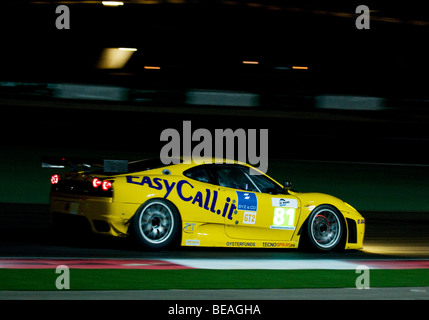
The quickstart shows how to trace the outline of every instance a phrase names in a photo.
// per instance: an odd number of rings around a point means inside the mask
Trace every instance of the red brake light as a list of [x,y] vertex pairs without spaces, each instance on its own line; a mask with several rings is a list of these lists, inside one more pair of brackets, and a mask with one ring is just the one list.
[[57,184],[59,181],[59,175],[57,174],[55,174],[51,176],[51,184]]
[[95,178],[92,180],[92,184],[94,188],[95,188],[99,187],[102,183],[102,181],[97,178]]
[[110,181],[106,180],[105,179],[102,183],[102,190],[106,191],[110,189],[112,185],[112,183]]
[[108,180],[105,180],[101,181],[100,179],[96,178],[95,177],[92,181],[92,184],[94,188],[98,188],[100,185],[103,191],[108,191],[112,186],[112,182]]

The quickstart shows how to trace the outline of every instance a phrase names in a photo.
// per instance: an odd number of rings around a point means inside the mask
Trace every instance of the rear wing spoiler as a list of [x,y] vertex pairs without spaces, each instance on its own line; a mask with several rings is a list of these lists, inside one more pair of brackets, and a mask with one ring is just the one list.
[[42,156],[41,160],[41,164],[42,168],[63,168],[70,167],[74,171],[78,171],[83,168],[85,172],[97,169],[103,169],[103,172],[114,173],[124,173],[128,172],[128,160],[116,160],[106,159],[102,160],[98,159],[78,158],[55,157],[47,156]]

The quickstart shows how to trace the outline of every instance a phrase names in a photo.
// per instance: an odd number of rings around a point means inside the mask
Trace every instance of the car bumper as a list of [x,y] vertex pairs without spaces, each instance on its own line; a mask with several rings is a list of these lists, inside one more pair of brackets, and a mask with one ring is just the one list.
[[342,211],[343,216],[345,217],[347,230],[347,236],[346,240],[345,249],[363,249],[363,244],[365,232],[365,220],[357,211],[353,212],[346,212]]
[[[69,220],[76,218],[76,220],[84,218],[87,220],[93,232],[115,236],[128,236],[128,228],[132,217],[138,208],[140,204],[114,202],[111,197],[86,197],[75,195],[55,193],[51,193],[50,200],[50,211],[52,218],[59,215],[66,216]],[[77,234],[80,231],[76,230]]]

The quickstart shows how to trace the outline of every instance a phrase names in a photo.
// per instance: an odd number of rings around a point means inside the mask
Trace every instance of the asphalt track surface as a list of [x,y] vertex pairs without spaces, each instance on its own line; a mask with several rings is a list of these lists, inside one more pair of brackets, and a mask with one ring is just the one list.
[[[295,260],[315,259],[334,260],[391,260],[429,259],[429,213],[379,213],[373,212],[363,213],[366,220],[366,234],[363,250],[355,250],[343,252],[311,253],[298,250],[219,248],[183,248],[159,252],[148,252],[143,250],[130,239],[105,237],[86,233],[72,234],[56,233],[48,226],[49,219],[43,206],[26,212],[16,212],[9,214],[3,211],[0,215],[0,258],[106,258],[139,259],[255,259],[274,260],[278,259]],[[333,299],[429,299],[429,288],[421,287],[417,288],[379,288],[371,290],[343,289],[284,289],[280,295],[278,290],[241,290],[238,296],[242,299],[255,299],[262,294],[267,299],[273,299],[280,296],[286,296],[291,299],[319,299],[324,296]],[[51,295],[45,292],[41,295],[31,292],[0,292],[0,299],[125,299],[129,300],[140,299],[191,299],[221,299],[225,297],[236,296],[237,290],[193,290],[184,292],[184,290],[171,290],[163,291],[152,290],[144,292],[140,291],[78,292],[61,293],[55,292]],[[11,206],[9,212],[15,211]]]
[[90,291],[0,291],[0,300],[74,300],[78,299],[91,300],[192,300],[199,300],[210,301],[214,300],[233,301],[238,299],[255,301],[266,300],[306,300],[310,299],[315,300],[429,300],[429,287],[394,287],[392,288],[373,288],[366,290],[359,290],[355,288],[331,288],[309,289],[257,289],[235,290],[116,290],[102,291],[98,290]]
[[49,218],[46,205],[20,206],[15,204],[0,207],[0,257],[33,257],[48,258],[52,257],[73,258],[151,258],[155,259],[172,258],[213,258],[226,259],[230,258],[301,259],[404,259],[429,259],[429,213],[423,212],[362,212],[366,220],[366,230],[363,250],[353,250],[342,252],[318,253],[303,252],[299,250],[220,248],[186,248],[157,252],[150,252],[142,250],[132,239],[108,237],[93,234],[84,230],[77,232],[56,232],[50,227]]

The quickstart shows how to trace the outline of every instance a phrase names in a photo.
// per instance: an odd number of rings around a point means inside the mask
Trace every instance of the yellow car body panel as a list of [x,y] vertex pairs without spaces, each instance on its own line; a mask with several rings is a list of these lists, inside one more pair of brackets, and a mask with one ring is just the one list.
[[[80,194],[69,194],[65,192],[52,190],[50,196],[50,209],[51,213],[85,217],[89,222],[93,232],[115,236],[128,236],[134,216],[145,202],[151,199],[164,199],[172,203],[180,214],[181,222],[181,246],[228,247],[276,248],[297,248],[304,230],[306,220],[314,209],[325,203],[336,208],[343,215],[345,228],[344,249],[357,249],[362,248],[365,226],[364,218],[352,207],[341,200],[326,194],[316,193],[298,193],[290,191],[286,194],[271,194],[230,188],[191,179],[183,174],[185,170],[201,165],[193,163],[182,163],[150,170],[106,176],[87,173],[72,173],[61,175],[60,180],[81,181],[90,182],[95,177],[111,180],[113,192],[111,197],[96,196]],[[269,179],[281,187],[282,186],[269,177]],[[252,167],[243,163],[238,164],[243,166]]]

